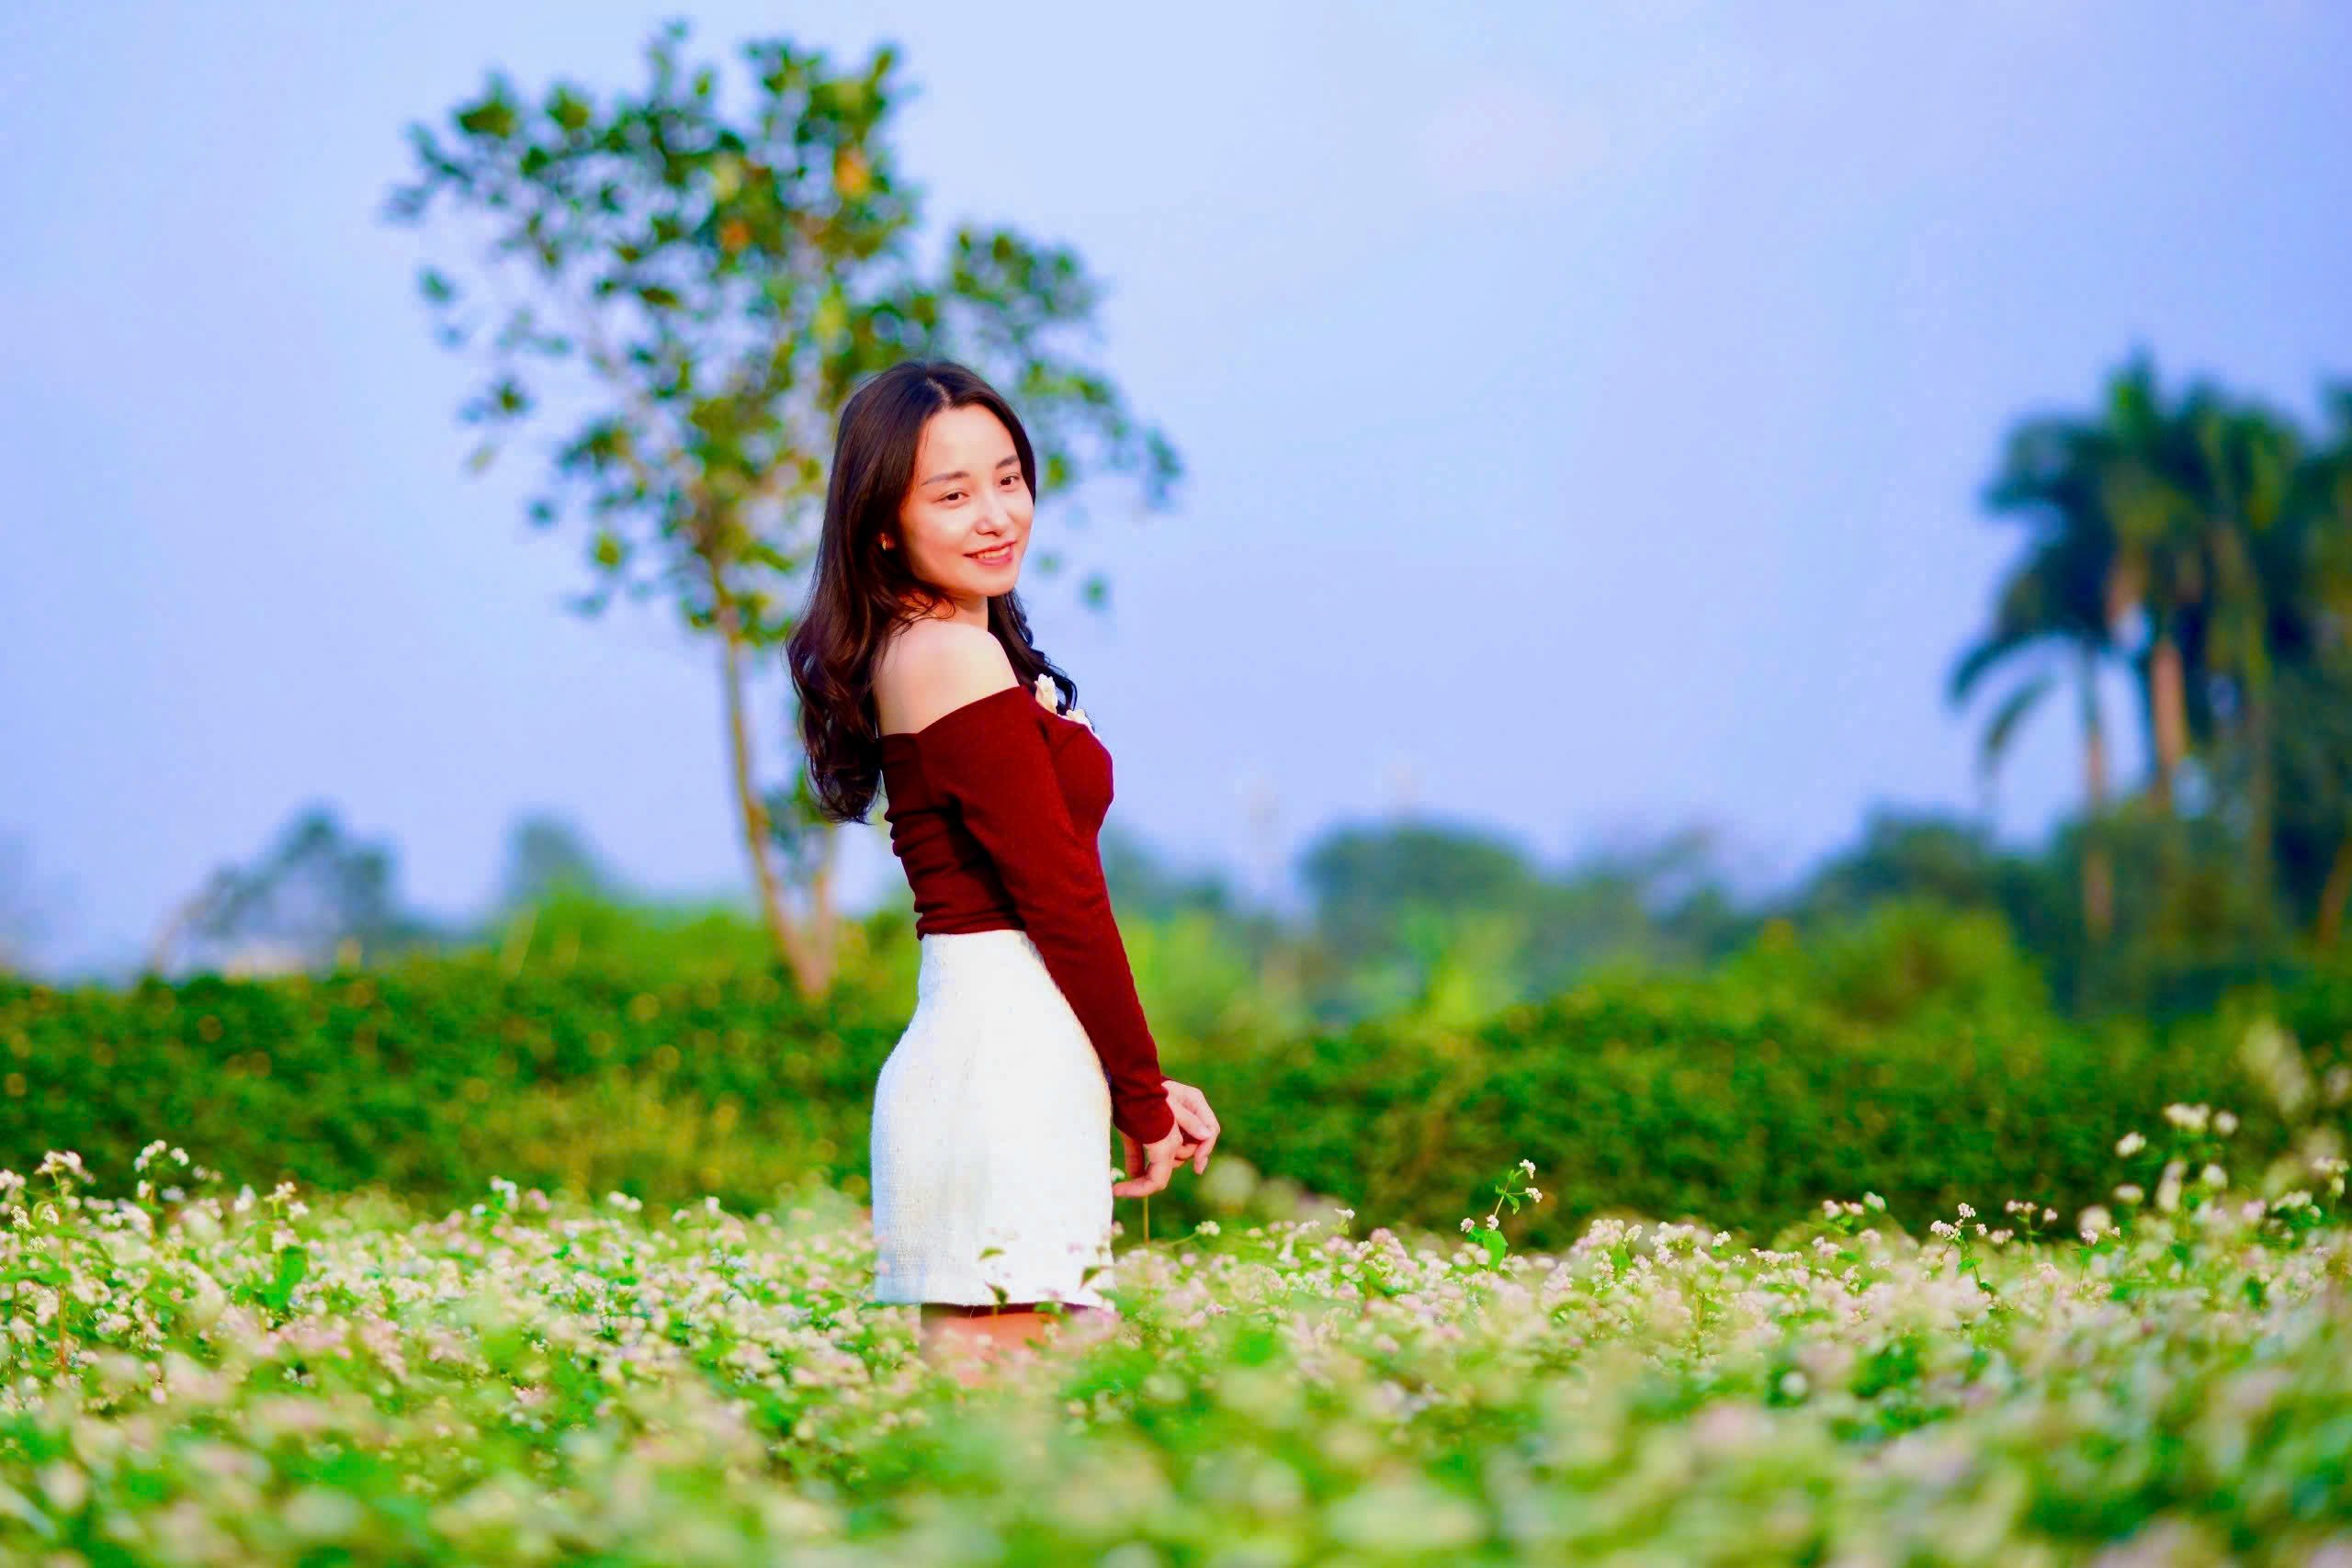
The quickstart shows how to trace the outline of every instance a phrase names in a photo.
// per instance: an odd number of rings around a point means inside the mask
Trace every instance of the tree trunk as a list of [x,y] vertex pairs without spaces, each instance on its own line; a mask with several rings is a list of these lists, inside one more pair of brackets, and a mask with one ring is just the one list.
[[175,906],[151,940],[144,968],[146,974],[163,976],[195,908],[195,900],[191,899]]
[[801,982],[809,995],[820,995],[830,988],[838,965],[840,924],[833,904],[833,878],[842,834],[838,825],[827,824],[822,829],[825,848],[808,879],[810,917],[804,933],[806,958]]
[[753,780],[749,726],[743,690],[744,680],[740,626],[718,563],[706,554],[704,558],[713,592],[714,619],[721,638],[723,698],[729,749],[730,771],[747,851],[752,866],[763,920],[777,957],[808,992],[800,944],[786,913],[771,855],[769,818]]
[[2352,897],[2352,835],[2340,840],[2320,897],[2313,932],[2314,945],[2323,950],[2332,948],[2338,939],[2347,898]]
[[2113,877],[2111,857],[2104,840],[2108,767],[2104,732],[2097,692],[2097,662],[2092,649],[2083,648],[2078,667],[2085,752],[2086,810],[2081,875],[2086,929],[2094,943],[2103,945],[2110,936],[2113,923]]
[[2187,751],[2183,660],[2167,625],[2160,629],[2149,652],[2148,699],[2155,754],[2154,774],[2150,786],[2155,808],[2156,861],[2151,937],[2158,951],[2167,951],[2185,940],[2191,915],[2182,903],[2186,891],[2188,865],[2186,826],[2177,813],[2175,780]]
[[2155,753],[2155,789],[2158,804],[2169,813],[2174,801],[2174,781],[2187,750],[2184,677],[2180,651],[2168,628],[2159,633],[2151,650],[2149,669],[2149,694]]
[[2260,574],[2252,552],[2251,525],[2225,513],[2209,519],[2208,548],[2216,564],[2215,575],[2235,651],[2232,671],[2238,682],[2239,704],[2234,724],[2238,740],[2247,748],[2245,781],[2247,824],[2245,852],[2247,884],[2254,901],[2254,936],[2266,946],[2275,939],[2275,773],[2271,747],[2272,710],[2270,651],[2266,641],[2268,617]]
[[2257,937],[2267,943],[2274,938],[2276,862],[2276,792],[2271,738],[2271,701],[2266,671],[2250,681],[2245,719],[2245,741],[2252,749],[2248,784],[2248,873],[2256,903],[2255,919]]

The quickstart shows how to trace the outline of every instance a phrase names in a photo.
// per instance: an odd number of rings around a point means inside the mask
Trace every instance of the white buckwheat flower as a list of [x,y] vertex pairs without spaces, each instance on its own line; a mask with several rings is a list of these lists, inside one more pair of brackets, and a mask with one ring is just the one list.
[[1060,711],[1058,689],[1049,674],[1040,671],[1034,683],[1034,692],[1039,703],[1046,708],[1091,730],[1091,722],[1081,706],[1073,705],[1066,714]]
[[2201,1133],[2205,1130],[2210,1113],[2210,1108],[2202,1103],[2192,1105],[2175,1102],[2165,1107],[2165,1115],[2171,1124],[2188,1131]]

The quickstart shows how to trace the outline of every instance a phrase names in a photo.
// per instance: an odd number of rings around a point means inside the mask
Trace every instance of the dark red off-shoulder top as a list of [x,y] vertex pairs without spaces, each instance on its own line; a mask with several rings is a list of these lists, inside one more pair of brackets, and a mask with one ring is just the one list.
[[1015,684],[964,703],[918,730],[881,735],[880,758],[891,842],[915,897],[917,935],[1014,928],[1026,931],[1102,1060],[1112,1098],[1114,1126],[1146,1144],[1164,1136],[1173,1123],[1159,1060],[1107,895],[1097,840],[1114,794],[1112,756],[1088,725],[1049,710],[1029,688]]

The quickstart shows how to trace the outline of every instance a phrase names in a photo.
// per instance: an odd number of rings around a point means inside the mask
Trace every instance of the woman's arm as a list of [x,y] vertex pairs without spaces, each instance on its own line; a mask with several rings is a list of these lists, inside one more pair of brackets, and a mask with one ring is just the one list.
[[1008,897],[1102,1063],[1112,1097],[1114,1126],[1147,1145],[1162,1139],[1174,1124],[1159,1058],[1114,915],[1097,849],[1080,833],[1068,809],[1033,695],[1014,682],[1010,664],[992,635],[981,634],[985,651],[967,638],[955,638],[957,661],[995,660],[1002,684],[949,709],[922,730],[922,763],[930,784],[955,803],[965,824],[991,858]]

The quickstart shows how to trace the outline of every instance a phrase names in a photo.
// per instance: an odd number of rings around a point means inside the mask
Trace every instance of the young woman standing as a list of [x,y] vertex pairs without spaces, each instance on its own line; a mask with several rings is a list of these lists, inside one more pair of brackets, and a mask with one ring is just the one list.
[[[1202,1091],[1162,1075],[1104,886],[1096,838],[1113,795],[1112,757],[1074,700],[1075,684],[1035,649],[1014,589],[1031,535],[1036,479],[1032,445],[1011,406],[978,376],[952,361],[908,361],[875,376],[849,398],[841,416],[808,607],[786,646],[812,786],[830,820],[865,820],[879,784],[893,847],[913,890],[920,954],[915,1012],[876,1079],[871,1145],[876,1303],[921,1303],[925,1359],[962,1369],[1046,1331],[1047,1302],[1076,1316],[1110,1318],[1112,1198],[1159,1191],[1182,1160],[1204,1172],[1219,1123]],[[1110,1128],[1122,1134],[1127,1180],[1106,1167]]]

